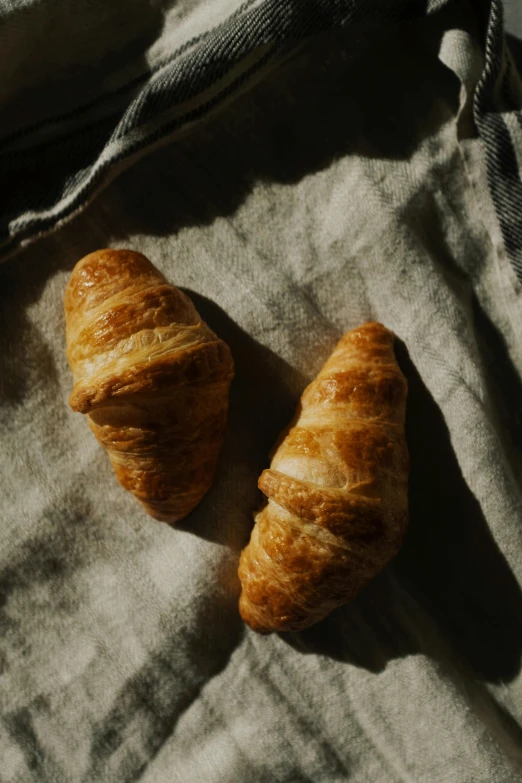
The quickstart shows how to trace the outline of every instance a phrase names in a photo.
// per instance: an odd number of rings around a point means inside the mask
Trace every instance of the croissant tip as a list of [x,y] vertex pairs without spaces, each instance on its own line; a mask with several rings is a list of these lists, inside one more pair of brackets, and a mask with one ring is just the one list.
[[73,301],[75,296],[82,298],[83,291],[89,291],[93,285],[116,278],[125,271],[133,277],[144,274],[152,274],[166,283],[164,276],[149,260],[145,255],[137,251],[124,248],[103,248],[91,252],[79,259],[72,270],[66,291],[65,298],[66,310],[69,300]]
[[376,334],[385,334],[394,338],[395,336],[394,332],[387,327],[379,321],[370,320],[365,322],[359,326],[347,332],[347,334],[365,332],[372,332]]
[[146,260],[148,266],[153,266],[146,256],[138,251],[132,250],[128,248],[100,248],[93,251],[80,258],[73,269],[78,269],[90,262],[97,261],[102,261],[107,258],[118,258],[133,257]]

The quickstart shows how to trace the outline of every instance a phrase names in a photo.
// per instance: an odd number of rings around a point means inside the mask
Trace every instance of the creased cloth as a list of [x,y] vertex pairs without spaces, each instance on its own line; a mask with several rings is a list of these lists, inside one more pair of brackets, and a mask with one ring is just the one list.
[[[1,215],[7,250],[16,251],[0,268],[0,783],[306,783],[516,783],[522,776],[522,414],[522,297],[519,258],[520,81],[504,41],[499,3],[387,4],[387,11],[361,26],[351,22],[363,3],[282,3],[287,19],[321,18],[224,103],[177,134],[159,131],[163,119],[156,114],[140,160],[128,159],[125,172],[111,157],[103,183],[90,179],[115,131],[111,89],[121,97],[120,118],[130,110],[145,118],[155,81],[147,74],[192,38],[224,24],[231,14],[262,9],[275,15],[275,4],[133,3],[78,3],[75,34],[70,3],[4,3],[0,55],[12,69],[1,85],[2,125],[21,154],[12,158],[0,141],[0,166],[13,165]],[[369,319],[379,320],[398,335],[398,358],[408,380],[407,438],[411,456],[409,533],[399,556],[355,600],[306,632],[258,637],[239,621],[237,563],[261,499],[256,482],[279,431],[289,422],[305,384],[316,374],[341,333]],[[175,528],[156,522],[119,486],[84,417],[67,406],[73,382],[65,358],[63,294],[72,267],[84,254],[105,246],[139,249],[192,298],[203,318],[230,345],[236,365],[227,435],[213,488],[193,513]],[[75,218],[60,211],[63,197],[82,190]],[[37,139],[63,149],[63,167],[53,168],[60,155],[38,154]],[[173,86],[158,98],[174,114],[178,94]],[[124,90],[132,69],[136,84],[131,102]],[[78,142],[104,127],[94,146]],[[152,149],[154,134],[171,143]]]

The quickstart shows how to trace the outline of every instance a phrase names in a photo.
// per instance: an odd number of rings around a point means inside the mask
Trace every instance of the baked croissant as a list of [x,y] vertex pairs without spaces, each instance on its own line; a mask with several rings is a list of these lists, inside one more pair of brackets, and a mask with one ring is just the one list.
[[381,324],[368,322],[344,335],[317,377],[305,390],[293,421],[280,437],[270,467],[261,474],[258,485],[269,501],[256,516],[250,542],[241,554],[239,572],[242,589],[239,606],[242,617],[254,630],[263,633],[301,630],[320,620],[338,606],[348,601],[386,565],[399,549],[408,522],[407,491],[409,459],[404,432],[407,383],[396,361],[393,348],[394,335]]
[[214,334],[202,320],[188,297],[174,286],[139,252],[108,249],[92,253],[78,262],[73,271],[65,295],[67,358],[76,382],[69,401],[73,410],[88,414],[89,424],[96,437],[107,450],[118,481],[140,501],[151,516],[163,521],[174,522],[184,517],[196,506],[210,486],[224,434],[228,404],[228,393],[233,374],[233,363],[229,347]]

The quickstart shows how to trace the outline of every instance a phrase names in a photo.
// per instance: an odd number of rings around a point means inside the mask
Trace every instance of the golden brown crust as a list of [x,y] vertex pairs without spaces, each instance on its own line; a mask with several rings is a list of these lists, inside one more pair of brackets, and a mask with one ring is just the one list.
[[97,438],[106,448],[120,483],[137,497],[152,516],[170,522],[182,519],[199,502],[211,483],[225,428],[229,386],[233,376],[233,363],[228,346],[213,333],[201,319],[188,297],[166,281],[163,275],[142,254],[127,250],[101,250],[84,257],[74,268],[64,298],[67,340],[67,357],[76,382],[69,401],[73,410],[88,414],[90,426]]
[[293,422],[280,438],[270,468],[261,474],[259,486],[269,500],[257,516],[250,542],[241,555],[239,572],[242,588],[240,611],[243,618],[255,631],[263,632],[299,630],[309,626],[355,595],[398,552],[407,524],[407,483],[409,459],[404,434],[404,425],[407,384],[397,364],[393,349],[394,335],[379,323],[367,323],[343,336],[318,376],[305,390]]

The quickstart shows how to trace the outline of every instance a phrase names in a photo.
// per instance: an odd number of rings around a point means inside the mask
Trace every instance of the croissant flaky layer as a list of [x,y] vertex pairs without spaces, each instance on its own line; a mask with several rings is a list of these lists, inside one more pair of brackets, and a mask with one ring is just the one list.
[[393,349],[394,335],[381,324],[367,323],[344,335],[316,379],[306,389],[292,424],[280,437],[270,468],[262,473],[258,485],[269,501],[257,515],[250,542],[241,555],[239,573],[242,586],[239,609],[243,618],[254,630],[264,633],[301,630],[323,618],[335,608],[349,600],[384,567],[399,549],[408,522],[407,491],[409,460],[404,431],[407,383],[397,364]]
[[153,517],[173,523],[187,515],[201,499],[210,486],[224,435],[228,405],[228,393],[233,374],[233,362],[228,346],[214,334],[201,319],[188,296],[170,284],[144,255],[128,250],[101,250],[84,257],[74,268],[65,295],[67,357],[76,382],[69,401],[73,410],[87,414],[91,430],[107,450],[119,482],[135,496]]

